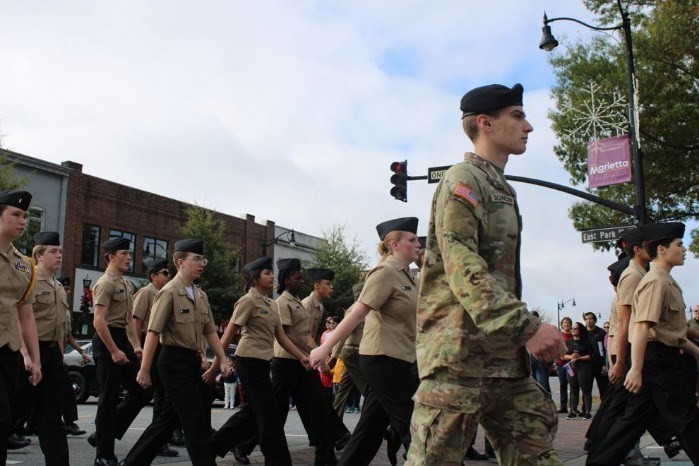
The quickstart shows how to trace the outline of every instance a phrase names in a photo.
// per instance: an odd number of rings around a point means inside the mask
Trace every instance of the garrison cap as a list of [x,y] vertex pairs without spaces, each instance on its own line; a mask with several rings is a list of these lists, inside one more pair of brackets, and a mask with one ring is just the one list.
[[463,113],[462,118],[469,115],[489,113],[509,106],[518,105],[522,105],[523,101],[522,96],[523,92],[523,88],[521,84],[517,83],[511,89],[505,86],[498,84],[494,84],[475,88],[464,95],[461,100],[460,108]]
[[646,241],[651,241],[669,238],[681,238],[684,236],[685,226],[682,222],[670,222],[668,223],[660,223],[644,225],[640,227],[640,229]]
[[287,258],[285,259],[279,259],[277,262],[277,267],[280,272],[285,270],[292,271],[301,271],[301,263],[299,259],[295,258]]
[[425,249],[426,247],[426,241],[427,237],[425,236],[419,236],[418,239],[418,241],[421,247],[421,249]]
[[621,233],[621,238],[623,242],[627,245],[631,245],[643,242],[645,239],[641,230],[637,228],[633,228],[635,229],[625,231]]
[[65,287],[69,287],[71,284],[71,278],[68,276],[64,277],[61,277],[56,280],[61,284],[61,285]]
[[32,198],[32,194],[26,191],[14,190],[4,191],[0,192],[0,205],[7,205],[21,209],[27,212]]
[[335,272],[329,269],[319,268],[309,268],[308,271],[309,280],[313,281],[318,280],[325,280],[332,281],[334,278]]
[[146,271],[146,275],[147,277],[158,272],[162,269],[167,269],[168,267],[168,261],[165,259],[158,259],[154,261],[153,261]]
[[261,257],[249,263],[243,267],[242,272],[246,273],[257,270],[273,270],[273,260],[269,257]]
[[121,237],[116,237],[110,239],[103,244],[103,250],[108,253],[113,254],[120,250],[130,250],[130,242],[128,239]]
[[418,224],[418,218],[414,217],[406,217],[386,221],[379,224],[376,227],[377,233],[382,241],[388,233],[392,231],[407,231],[412,233],[416,233]]
[[57,232],[47,231],[45,232],[39,232],[34,235],[34,241],[36,245],[55,246],[61,246],[60,239],[60,234]]
[[202,255],[204,254],[204,241],[200,239],[196,238],[188,238],[175,242],[174,247],[174,252],[185,252],[197,254]]
[[625,256],[623,257],[607,267],[607,269],[611,274],[614,278],[615,282],[619,283],[618,282],[623,271],[628,267],[630,260],[630,256]]

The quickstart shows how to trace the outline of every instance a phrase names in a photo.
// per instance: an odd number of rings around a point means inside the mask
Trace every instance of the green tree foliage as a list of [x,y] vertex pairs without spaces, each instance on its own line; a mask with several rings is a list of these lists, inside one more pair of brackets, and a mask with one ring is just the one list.
[[205,241],[204,251],[208,262],[199,284],[203,290],[207,293],[213,314],[217,321],[229,319],[232,311],[233,305],[243,293],[241,276],[237,271],[237,251],[226,243],[225,236],[226,230],[224,222],[216,219],[213,211],[197,206],[186,207],[187,223],[180,228],[180,233],[183,238],[199,238]]
[[[699,80],[699,0],[669,1],[630,0],[621,3],[630,11],[633,33],[633,40],[639,99],[639,123],[648,212],[653,221],[684,221],[699,218]],[[569,108],[581,108],[590,97],[585,91],[593,83],[598,86],[598,98],[610,102],[617,96],[627,97],[625,43],[619,32],[599,33],[588,43],[568,44],[550,58],[556,77],[556,85],[551,91],[557,109],[549,113],[558,141],[555,151],[574,183],[581,184],[587,181],[586,139],[570,137],[579,125]],[[633,218],[600,206],[588,203],[576,203],[568,213],[577,230],[633,223]],[[622,23],[616,0],[586,0],[586,6],[600,17],[600,24],[610,25]],[[603,197],[628,205],[635,204],[634,183],[589,190]],[[692,233],[694,254],[699,253],[699,234]],[[602,132],[599,137],[611,136]]]
[[[323,232],[324,241],[321,242],[314,259],[308,267],[326,268],[335,271],[335,276],[333,282],[334,290],[332,298],[325,304],[326,314],[331,314],[341,318],[339,310],[347,308],[353,304],[352,286],[360,280],[363,271],[366,267],[367,261],[356,239],[350,241],[346,236],[345,225],[332,227],[329,231]],[[310,284],[307,284],[308,293],[310,293]]]

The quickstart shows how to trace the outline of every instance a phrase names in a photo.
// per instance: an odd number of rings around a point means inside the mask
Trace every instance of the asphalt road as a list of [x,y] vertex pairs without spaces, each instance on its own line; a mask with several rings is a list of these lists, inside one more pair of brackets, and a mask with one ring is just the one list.
[[[79,416],[78,425],[88,433],[79,437],[68,436],[71,466],[92,466],[95,458],[95,450],[86,441],[88,434],[94,430],[94,420],[97,407],[96,398],[90,398],[87,403],[78,406]],[[152,407],[149,405],[143,409],[121,441],[116,441],[115,452],[119,460],[123,459],[150,422],[152,417]],[[31,436],[32,444],[24,449],[9,452],[7,464],[39,465],[44,463],[37,436]],[[288,443],[290,448],[295,447],[304,447],[308,445],[308,439],[296,411],[291,409],[285,428]],[[232,410],[224,410],[222,402],[216,401],[212,411],[212,424],[215,429],[220,426],[236,411]],[[182,447],[172,447],[180,453],[180,457],[170,458],[157,457],[153,464],[163,464],[183,462],[188,460],[186,448]],[[359,414],[345,414],[344,422],[349,429],[353,430],[359,418]],[[232,458],[230,454],[225,458]]]

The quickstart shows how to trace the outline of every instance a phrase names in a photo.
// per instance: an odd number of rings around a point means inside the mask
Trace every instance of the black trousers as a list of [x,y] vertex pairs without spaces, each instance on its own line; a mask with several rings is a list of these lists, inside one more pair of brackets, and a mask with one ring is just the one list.
[[571,378],[569,375],[570,393],[570,400],[571,412],[577,412],[578,410],[580,392],[582,391],[582,397],[583,401],[582,406],[582,413],[590,413],[592,404],[592,394],[593,376],[592,369],[589,363],[579,362],[574,365],[574,374]]
[[[597,411],[591,422],[586,434],[587,442],[590,450],[594,449],[599,442],[607,436],[615,421],[624,415],[628,402],[634,396],[622,385],[629,368],[628,363],[622,375],[622,381],[615,384],[610,383]],[[661,445],[665,445],[671,441],[673,436],[671,429],[663,417],[658,415],[654,421],[647,426],[647,430],[656,442]],[[630,346],[626,353],[630,355]]]
[[685,451],[694,464],[699,464],[699,407],[697,409],[695,394],[690,390],[686,378],[694,376],[696,361],[692,357],[680,355],[678,348],[669,347],[657,342],[648,342],[642,372],[643,383],[640,393],[632,396],[628,402],[624,415],[615,421],[605,438],[600,437],[597,443],[587,456],[587,465],[616,465],[622,463],[627,453],[642,434],[658,415],[662,416],[676,434]]
[[[95,421],[97,441],[97,457],[108,459],[115,458],[114,451],[115,438],[121,438],[138,414],[143,406],[149,402],[152,396],[151,390],[144,390],[136,381],[136,377],[140,364],[126,335],[126,330],[109,327],[109,331],[117,347],[127,355],[129,362],[124,365],[118,365],[114,363],[109,351],[96,332],[93,338],[93,356],[97,367],[97,371],[100,387],[100,392]],[[126,388],[127,394],[120,404],[119,401],[122,385]]]
[[63,394],[62,413],[63,421],[66,425],[73,423],[78,420],[78,415],[77,404],[75,400],[75,394],[73,389],[72,382],[69,375],[67,366],[63,365],[63,371],[65,376],[63,388]]
[[222,457],[235,446],[248,438],[251,431],[257,430],[260,440],[260,448],[265,458],[265,464],[269,466],[287,466],[292,464],[284,431],[284,426],[281,420],[275,399],[273,387],[270,378],[270,362],[262,359],[237,356],[236,361],[236,368],[246,394],[246,405],[228,419],[211,438],[211,445],[212,451]]
[[179,421],[183,429],[186,447],[192,464],[196,466],[210,466],[213,462],[213,456],[209,444],[210,429],[206,419],[206,403],[208,399],[204,382],[201,379],[201,362],[197,352],[189,349],[172,346],[162,346],[157,363],[157,370],[166,394],[157,416],[146,429],[124,459],[128,465],[140,466],[150,465],[163,445],[169,438]]
[[419,384],[416,364],[386,356],[370,356],[360,355],[360,367],[367,380],[367,387],[364,403],[359,421],[339,461],[339,465],[350,466],[369,465],[379,449],[389,425],[406,447],[410,445],[410,422],[414,404],[412,398]]
[[593,362],[590,367],[591,367],[592,376],[597,384],[598,390],[600,394],[601,399],[604,399],[609,383],[609,379],[607,374],[603,372],[603,365],[597,362]]
[[0,465],[5,465],[7,458],[7,454],[8,438],[13,431],[13,423],[12,408],[16,385],[21,365],[21,358],[19,352],[11,350],[7,344],[0,348]]
[[61,388],[65,387],[67,375],[63,363],[63,356],[58,343],[44,342],[39,342],[40,355],[42,367],[42,380],[33,390],[33,405],[32,420],[37,432],[41,449],[47,466],[69,466],[69,454],[66,433],[62,426],[61,419],[64,393]]

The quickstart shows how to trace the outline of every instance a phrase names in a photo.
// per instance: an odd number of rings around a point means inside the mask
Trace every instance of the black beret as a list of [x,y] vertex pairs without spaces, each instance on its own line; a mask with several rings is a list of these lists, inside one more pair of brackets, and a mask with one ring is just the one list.
[[412,233],[416,233],[418,224],[418,218],[414,217],[407,217],[403,218],[399,218],[383,222],[377,225],[376,228],[378,235],[382,241],[388,233],[392,231],[407,231]]
[[418,241],[421,247],[421,249],[425,249],[426,247],[426,243],[427,237],[425,236],[419,236],[418,239]]
[[318,280],[325,280],[332,281],[334,278],[335,272],[329,269],[319,268],[308,268],[308,274],[309,280],[313,281]]
[[607,267],[607,269],[611,274],[614,278],[615,282],[619,283],[618,282],[623,271],[628,267],[630,260],[630,256],[625,256],[612,264]]
[[67,287],[71,285],[71,278],[68,276],[64,277],[61,277],[56,280],[62,285],[62,286]]
[[301,263],[299,259],[295,258],[287,258],[285,259],[279,259],[277,262],[277,267],[280,272],[285,270],[292,271],[301,271]]
[[495,84],[475,88],[464,95],[461,100],[460,108],[463,113],[462,118],[469,115],[489,113],[503,108],[515,105],[522,105],[523,86],[519,83],[514,85],[511,89],[503,85]]
[[149,277],[151,275],[156,273],[163,269],[167,269],[168,267],[168,261],[165,259],[157,259],[151,263],[146,272],[146,276]]
[[249,263],[243,267],[242,272],[245,273],[258,270],[273,270],[273,260],[269,257],[261,257]]
[[45,231],[47,232],[39,232],[34,235],[34,241],[36,245],[55,246],[61,246],[60,240],[60,236],[58,232]]
[[189,238],[175,242],[174,247],[174,251],[187,252],[202,255],[204,254],[204,241],[200,239],[196,238]]
[[632,245],[643,242],[644,240],[643,234],[639,228],[633,228],[635,229],[625,231],[621,233],[621,238],[623,242],[627,245]]
[[128,239],[121,237],[116,237],[110,239],[103,244],[103,250],[108,253],[114,254],[120,250],[130,250],[130,242]]
[[29,207],[30,203],[32,199],[32,194],[26,191],[15,190],[6,191],[0,192],[0,205],[7,205],[21,209],[27,211]]
[[670,222],[668,223],[660,223],[644,225],[640,227],[643,236],[646,241],[651,241],[670,238],[681,238],[684,236],[685,226],[682,222]]

